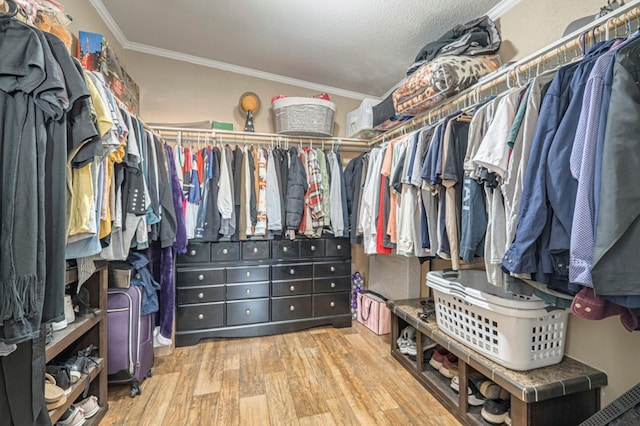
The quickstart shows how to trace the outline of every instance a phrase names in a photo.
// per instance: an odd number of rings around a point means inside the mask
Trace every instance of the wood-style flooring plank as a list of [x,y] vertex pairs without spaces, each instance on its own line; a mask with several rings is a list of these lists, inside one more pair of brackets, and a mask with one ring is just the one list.
[[294,426],[299,424],[291,391],[288,380],[284,372],[267,373],[264,378],[267,395],[267,402],[269,409],[269,413],[271,425],[279,425]]
[[332,426],[336,425],[336,424],[332,417],[331,413],[323,413],[312,416],[306,417],[300,419],[300,426]]
[[142,383],[143,394],[131,399],[128,385],[109,386],[109,410],[101,425],[225,425],[269,425],[273,426],[322,425],[389,425],[454,426],[460,423],[390,355],[390,336],[377,336],[360,324],[354,323],[352,327],[343,328],[323,327],[280,335],[241,339],[211,339],[194,346],[178,348],[168,357],[156,358],[153,376]]
[[219,425],[239,425],[239,370],[226,370],[223,374],[222,385],[217,404],[215,420],[212,424]]
[[283,368],[282,355],[279,349],[283,344],[284,335],[275,335],[273,336],[268,336],[263,338],[260,345],[262,365],[262,370],[264,374],[283,372]]
[[265,388],[263,378],[261,351],[259,339],[254,338],[250,339],[245,339],[240,347],[241,351],[239,365],[239,397],[245,397],[265,394]]
[[220,392],[222,384],[222,376],[224,369],[224,351],[222,345],[203,345],[203,356],[200,370],[197,376],[193,396],[199,396],[207,394]]
[[241,397],[239,401],[239,408],[240,410],[239,421],[241,425],[257,425],[266,426],[270,425],[269,417],[269,410],[267,402],[267,396],[263,394],[261,395],[257,395],[246,397]]

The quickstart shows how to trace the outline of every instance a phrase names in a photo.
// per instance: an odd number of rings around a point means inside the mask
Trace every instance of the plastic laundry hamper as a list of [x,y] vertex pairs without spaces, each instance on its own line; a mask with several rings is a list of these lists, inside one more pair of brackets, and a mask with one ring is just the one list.
[[501,365],[514,370],[529,370],[559,363],[563,359],[566,333],[568,312],[564,310],[547,311],[547,305],[538,297],[512,294],[488,283],[485,271],[464,270],[460,271],[433,271],[427,273],[427,285],[433,290],[437,323],[440,329],[452,337]]

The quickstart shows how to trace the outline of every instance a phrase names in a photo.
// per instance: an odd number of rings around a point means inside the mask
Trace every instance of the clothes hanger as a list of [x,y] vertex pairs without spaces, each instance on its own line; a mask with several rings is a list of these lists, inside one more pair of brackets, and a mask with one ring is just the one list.
[[18,5],[12,0],[5,0],[5,2],[8,6],[8,9],[6,13],[0,13],[0,19],[8,19],[12,18],[16,16],[18,12]]

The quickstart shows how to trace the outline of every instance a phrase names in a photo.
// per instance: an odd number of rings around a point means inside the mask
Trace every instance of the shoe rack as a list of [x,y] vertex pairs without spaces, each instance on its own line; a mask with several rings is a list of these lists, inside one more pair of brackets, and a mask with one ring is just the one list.
[[[64,405],[54,410],[49,412],[52,424],[56,423],[65,412],[76,400],[81,399],[84,390],[89,382],[89,391],[87,396],[95,395],[101,408],[98,413],[86,421],[84,425],[98,425],[108,410],[107,395],[108,391],[107,386],[107,302],[108,270],[106,262],[96,262],[97,269],[93,274],[83,285],[89,292],[89,304],[95,311],[95,315],[89,313],[83,316],[76,316],[75,321],[62,330],[54,332],[53,339],[46,347],[46,362],[48,363],[56,358],[65,359],[74,355],[80,350],[92,344],[98,346],[98,364],[89,366],[89,375],[83,374],[79,381],[71,386],[71,390]],[[66,274],[66,284],[75,287],[78,277],[76,267],[67,269]]]
[[[391,313],[391,355],[446,407],[464,425],[487,425],[481,415],[481,408],[468,405],[468,394],[463,391],[458,394],[450,386],[451,381],[429,365],[429,359],[423,359],[423,345],[422,336],[426,336],[458,357],[458,364],[460,388],[464,390],[470,374],[481,374],[503,388],[509,393],[510,405],[510,415],[513,425],[533,425],[537,426],[560,425],[577,425],[600,409],[600,387],[607,385],[607,377],[605,373],[565,356],[559,364],[528,371],[513,371],[501,366],[460,343],[440,330],[434,316],[421,319],[422,308],[420,299],[386,301]],[[396,342],[402,330],[409,325],[416,329],[417,358],[413,360],[399,351]]]

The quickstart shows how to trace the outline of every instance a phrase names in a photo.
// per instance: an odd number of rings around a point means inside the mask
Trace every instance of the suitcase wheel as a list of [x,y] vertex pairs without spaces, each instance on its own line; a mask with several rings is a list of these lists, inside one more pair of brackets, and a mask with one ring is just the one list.
[[142,390],[139,384],[132,384],[131,389],[131,397],[135,397],[136,395],[140,395],[142,394]]
[[153,372],[152,369],[149,369],[149,370],[146,375],[145,377],[147,378],[151,378],[153,376]]

